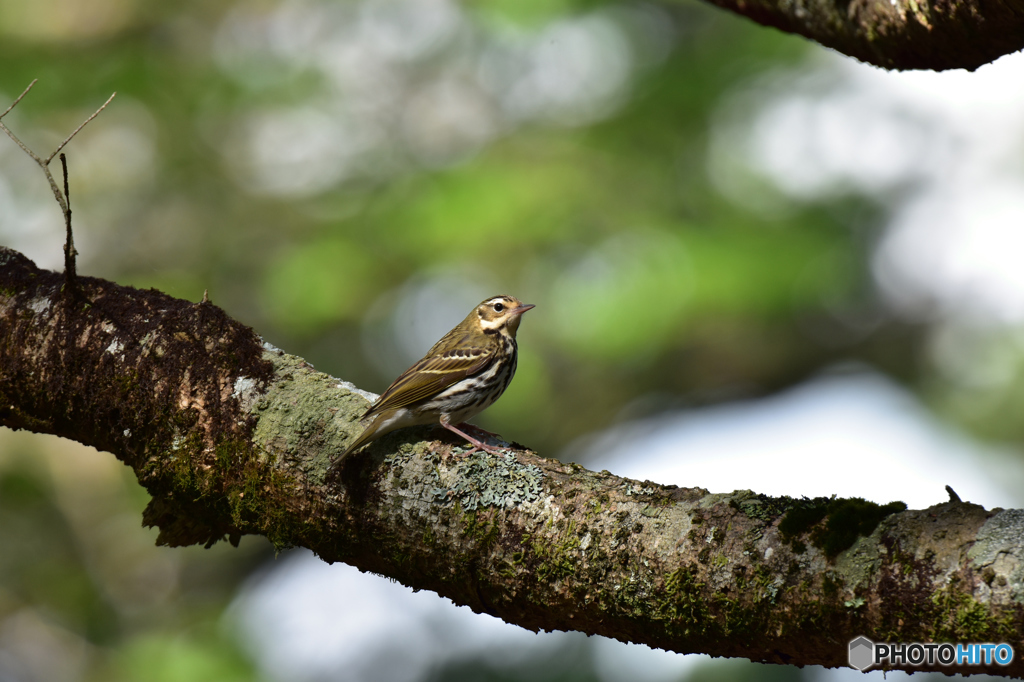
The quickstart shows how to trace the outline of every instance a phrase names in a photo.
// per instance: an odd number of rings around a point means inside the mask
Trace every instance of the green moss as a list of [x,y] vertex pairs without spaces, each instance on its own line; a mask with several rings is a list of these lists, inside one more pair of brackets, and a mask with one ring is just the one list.
[[828,574],[823,577],[821,588],[823,596],[827,599],[835,599],[838,597],[843,586],[841,582],[835,579],[834,575]]
[[206,500],[216,508],[222,508],[226,501],[226,514],[233,528],[225,531],[236,545],[241,532],[256,532],[266,536],[279,551],[292,546],[285,538],[294,537],[296,522],[288,512],[285,502],[294,481],[275,467],[267,459],[257,456],[250,442],[239,438],[225,438],[214,447],[213,468],[200,476],[197,471],[206,467],[198,466],[205,447],[197,432],[192,432],[188,436],[176,438],[172,444],[173,487],[181,498],[197,501]]
[[581,543],[581,538],[575,527],[575,523],[571,523],[565,532],[558,535],[554,544],[546,537],[532,537],[528,540],[524,539],[524,544],[529,547],[532,554],[537,562],[534,571],[540,581],[557,581],[572,577],[576,573],[578,561],[578,555]]
[[545,582],[552,582],[562,580],[573,576],[576,571],[576,559],[568,555],[568,550],[577,548],[579,543],[577,538],[575,544],[564,544],[552,551],[548,552],[542,543],[533,544],[532,549],[536,555],[544,558],[536,568],[536,575],[539,580]]
[[192,431],[183,436],[177,437],[172,441],[168,458],[171,464],[171,472],[172,476],[171,485],[173,490],[180,492],[194,491],[200,493],[198,489],[199,482],[193,460],[194,455],[200,452],[202,445],[200,435],[197,431]]
[[852,546],[858,537],[870,536],[884,518],[894,513],[905,511],[908,507],[905,503],[898,501],[881,505],[858,498],[838,500],[831,510],[823,533],[816,531],[812,538],[816,546],[823,550],[826,555],[831,558]]
[[462,514],[465,521],[464,535],[476,541],[482,549],[488,550],[494,546],[500,537],[500,525],[495,515],[483,516],[477,510]]
[[745,514],[750,518],[756,519],[766,523],[770,523],[783,514],[790,510],[793,504],[793,499],[787,496],[777,497],[772,497],[762,494],[756,494],[750,491],[739,491],[729,502],[730,507]]
[[826,630],[850,619],[849,609],[836,599],[835,588],[822,598],[814,598],[808,593],[796,601],[805,605],[800,609],[779,613],[777,605],[788,590],[799,589],[805,592],[818,589],[807,584],[787,587],[784,576],[760,564],[751,572],[738,567],[735,583],[737,590],[711,592],[701,575],[698,565],[688,565],[670,573],[661,590],[656,590],[653,597],[644,595],[648,613],[654,613],[656,618],[666,621],[665,629],[687,639],[686,646],[698,648],[705,642],[728,638],[736,640],[761,637],[768,632],[781,634],[794,628],[801,629]]
[[665,597],[658,605],[658,616],[666,619],[680,628],[683,635],[703,634],[705,625],[711,617],[711,612],[703,596],[704,583],[699,580],[696,568],[691,566],[680,568],[668,575],[664,584]]
[[824,519],[828,512],[828,505],[834,500],[827,498],[816,498],[812,500],[806,498],[798,501],[789,510],[778,526],[784,541],[803,534]]
[[936,610],[933,617],[934,626],[929,633],[933,641],[951,641],[968,642],[991,641],[1007,641],[1015,635],[1015,627],[1012,613],[1006,612],[1002,617],[994,617],[989,606],[976,600],[968,594],[961,591],[960,580],[955,576],[948,586],[937,592],[931,599],[932,604]]
[[828,557],[833,558],[853,545],[858,538],[871,535],[883,519],[891,514],[906,510],[906,504],[899,501],[881,505],[858,498],[820,498],[796,500],[780,523],[779,528],[783,540],[791,545],[795,551],[806,548],[797,538],[810,532],[810,542]]
[[751,576],[743,581],[745,587],[753,596],[755,602],[765,602],[769,604],[774,604],[777,600],[779,589],[783,582],[772,570],[765,565],[761,564],[756,567]]
[[296,535],[295,522],[287,512],[284,502],[294,481],[254,455],[253,447],[243,439],[226,438],[216,445],[211,458],[198,430],[174,438],[164,454],[150,459],[139,477],[167,481],[169,485],[160,489],[144,513],[144,524],[161,528],[158,544],[177,546],[200,543],[209,546],[226,537],[236,546],[243,532],[263,534],[280,550],[291,545],[286,539]]
[[428,547],[432,547],[436,545],[437,539],[432,527],[426,526],[422,534],[422,541],[424,545]]

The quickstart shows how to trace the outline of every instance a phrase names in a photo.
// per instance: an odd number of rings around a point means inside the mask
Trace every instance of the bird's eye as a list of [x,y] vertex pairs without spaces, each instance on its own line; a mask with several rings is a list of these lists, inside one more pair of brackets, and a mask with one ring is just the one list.
[[498,303],[494,304],[493,309],[495,312],[499,312],[499,313],[503,311],[505,307],[502,303]]

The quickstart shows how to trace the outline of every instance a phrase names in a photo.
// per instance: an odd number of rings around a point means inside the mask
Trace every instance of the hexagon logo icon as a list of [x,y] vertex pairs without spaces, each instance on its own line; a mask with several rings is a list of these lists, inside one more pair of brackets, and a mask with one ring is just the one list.
[[850,666],[861,671],[865,670],[873,664],[874,656],[874,643],[862,636],[861,636],[849,642],[849,656],[848,658]]

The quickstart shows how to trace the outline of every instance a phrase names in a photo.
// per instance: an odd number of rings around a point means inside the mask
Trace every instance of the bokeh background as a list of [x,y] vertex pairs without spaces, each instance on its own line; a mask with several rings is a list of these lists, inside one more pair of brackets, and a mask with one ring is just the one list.
[[[68,148],[80,272],[199,301],[203,293],[274,344],[368,390],[379,391],[483,298],[502,291],[537,305],[521,326],[519,372],[508,393],[477,422],[551,456],[658,482],[795,495],[853,495],[923,507],[946,500],[943,485],[984,506],[1024,506],[1024,381],[1024,58],[1014,54],[973,72],[889,74],[693,1],[539,0],[213,0],[154,3],[137,0],[0,0],[0,110],[37,77],[36,89],[4,120],[37,151],[50,150],[115,90],[118,98]],[[59,439],[0,430],[0,681],[505,681],[834,680],[860,674],[685,657],[572,633],[530,633],[342,565],[327,566],[301,550],[277,555],[263,538],[245,537],[239,547],[160,549],[139,520],[147,496],[115,458]],[[49,268],[62,268],[62,219],[39,170],[7,139],[0,139],[0,241]]]

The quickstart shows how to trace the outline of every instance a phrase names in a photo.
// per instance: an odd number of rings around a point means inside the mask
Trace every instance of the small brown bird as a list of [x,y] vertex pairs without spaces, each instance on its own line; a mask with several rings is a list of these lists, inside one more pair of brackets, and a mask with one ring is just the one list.
[[434,345],[423,358],[398,377],[360,419],[371,420],[362,433],[343,453],[338,463],[363,445],[395,429],[438,422],[445,428],[461,436],[474,446],[470,452],[480,449],[495,453],[500,451],[470,436],[455,426],[475,416],[496,401],[509,385],[517,367],[517,350],[516,337],[522,314],[536,306],[531,304],[525,305],[513,296],[499,295],[483,301],[459,324]]

